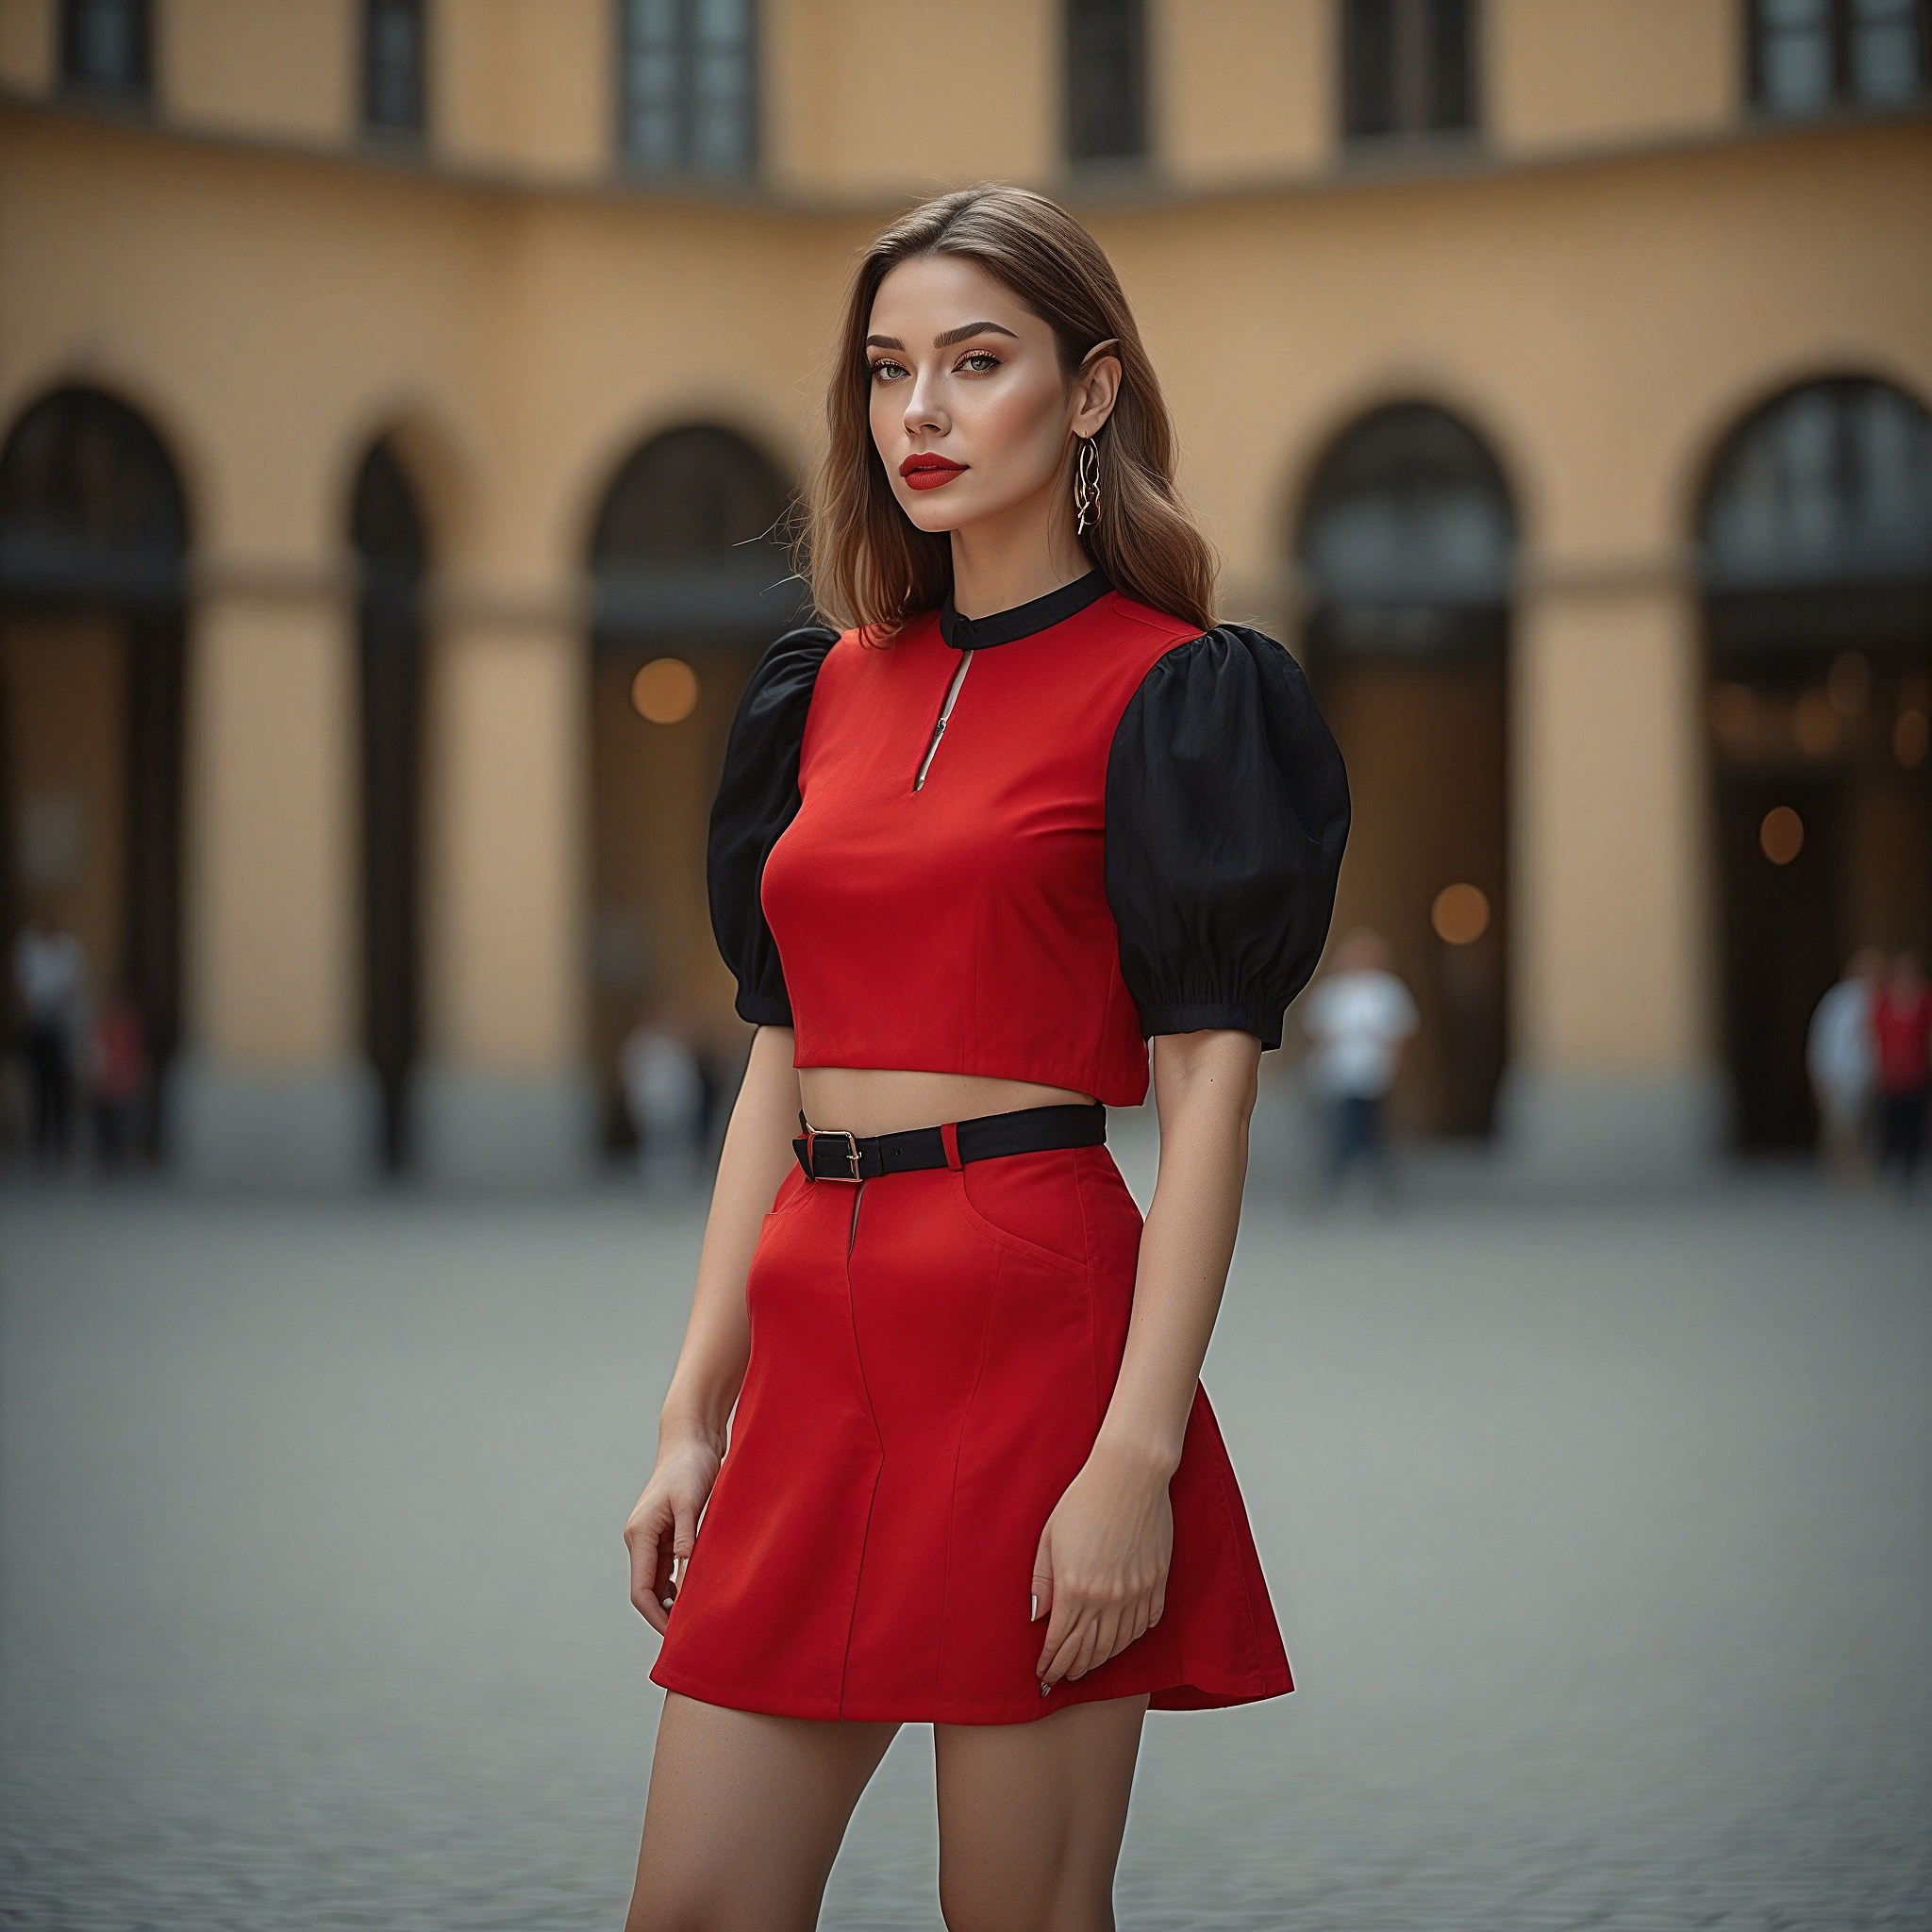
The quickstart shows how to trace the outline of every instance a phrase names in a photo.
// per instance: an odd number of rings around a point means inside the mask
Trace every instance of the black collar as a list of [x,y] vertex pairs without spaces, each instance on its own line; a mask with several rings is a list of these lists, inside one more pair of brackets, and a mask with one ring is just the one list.
[[950,589],[940,611],[940,629],[944,641],[957,650],[971,651],[1025,639],[1060,623],[1091,605],[1113,588],[1103,572],[1096,568],[1075,581],[1035,600],[974,621],[958,614]]

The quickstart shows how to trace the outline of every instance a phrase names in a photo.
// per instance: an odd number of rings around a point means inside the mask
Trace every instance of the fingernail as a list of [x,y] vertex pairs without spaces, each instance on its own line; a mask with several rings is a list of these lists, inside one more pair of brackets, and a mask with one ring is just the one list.
[[1039,1600],[1037,1594],[1033,1594],[1030,1599],[1031,1609],[1030,1607],[1029,1621],[1037,1621],[1039,1613]]
[[1041,1695],[1044,1698],[1051,1694],[1051,1686],[1043,1681],[1040,1686]]
[[674,1607],[674,1597],[667,1595],[661,1599],[661,1606],[664,1609],[669,1610]]

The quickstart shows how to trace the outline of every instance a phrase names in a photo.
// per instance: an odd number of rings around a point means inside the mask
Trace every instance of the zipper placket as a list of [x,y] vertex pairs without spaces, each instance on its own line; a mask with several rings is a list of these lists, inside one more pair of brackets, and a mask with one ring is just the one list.
[[960,653],[960,661],[950,681],[935,722],[929,741],[917,770],[912,790],[916,792],[923,789],[972,661],[974,652],[967,650]]

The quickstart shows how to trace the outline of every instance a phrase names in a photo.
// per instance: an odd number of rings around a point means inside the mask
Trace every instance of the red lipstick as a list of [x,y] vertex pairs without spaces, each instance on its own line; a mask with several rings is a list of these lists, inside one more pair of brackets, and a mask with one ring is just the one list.
[[906,458],[900,466],[900,475],[908,486],[914,490],[926,491],[941,487],[970,467],[930,453],[917,453]]

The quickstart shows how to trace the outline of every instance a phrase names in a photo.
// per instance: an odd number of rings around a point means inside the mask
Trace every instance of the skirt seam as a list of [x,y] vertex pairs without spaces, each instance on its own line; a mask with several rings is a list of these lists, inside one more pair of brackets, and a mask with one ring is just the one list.
[[851,1332],[854,1364],[877,1451],[859,1542],[858,1561],[853,1578],[847,1612],[846,1639],[841,1659],[837,1709],[843,1714],[858,1599],[870,1547],[871,1524],[886,1451],[869,1382],[858,1328],[852,1271],[856,1246],[858,1211],[863,1195],[863,1187],[854,1202],[854,1223],[845,1258],[844,1273],[847,1315]]
[[944,1566],[941,1577],[933,1690],[934,1707],[938,1707],[944,1673],[945,1648],[950,1600],[950,1577],[957,1527],[958,1484],[964,1441],[983,1379],[992,1321],[1007,1260],[1004,1251],[996,1251],[994,1274],[982,1321],[982,1331],[972,1389],[962,1410],[949,1481]]

